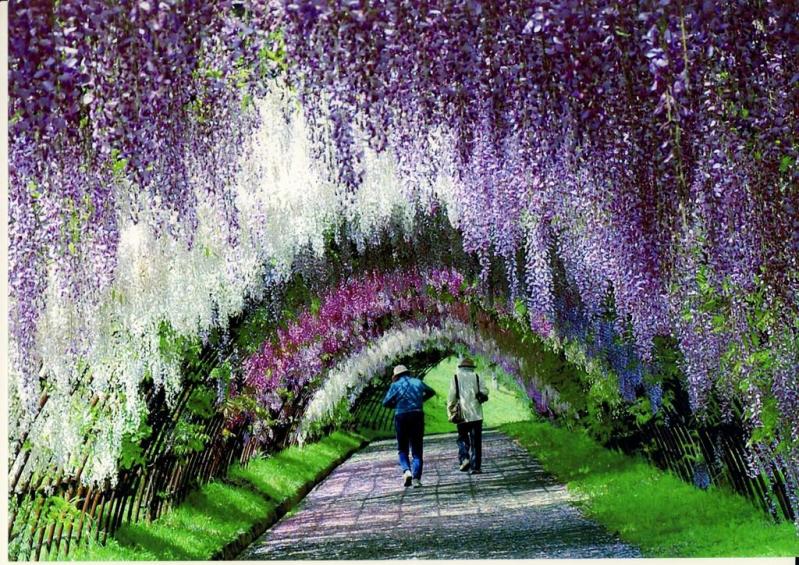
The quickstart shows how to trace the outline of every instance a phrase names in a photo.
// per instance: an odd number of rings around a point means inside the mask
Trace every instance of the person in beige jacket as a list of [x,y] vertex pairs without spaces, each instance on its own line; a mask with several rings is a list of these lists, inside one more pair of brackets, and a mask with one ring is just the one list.
[[485,384],[475,372],[475,363],[468,357],[463,357],[459,363],[457,373],[453,377],[450,385],[448,397],[448,410],[450,415],[459,403],[464,421],[457,423],[458,435],[457,441],[459,454],[460,470],[464,472],[468,471],[472,474],[481,474],[482,446],[482,430],[483,412],[481,404],[488,399],[488,390]]

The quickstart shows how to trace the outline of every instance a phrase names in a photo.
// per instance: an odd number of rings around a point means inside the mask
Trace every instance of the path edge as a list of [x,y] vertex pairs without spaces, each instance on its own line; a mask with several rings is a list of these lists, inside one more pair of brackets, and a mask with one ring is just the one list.
[[249,529],[214,553],[209,559],[213,561],[224,561],[235,560],[243,551],[301,501],[316,486],[330,475],[332,471],[347,460],[356,452],[367,446],[371,441],[367,438],[362,438],[359,443],[334,460],[311,480],[304,484],[295,494],[284,500],[269,515],[253,524]]

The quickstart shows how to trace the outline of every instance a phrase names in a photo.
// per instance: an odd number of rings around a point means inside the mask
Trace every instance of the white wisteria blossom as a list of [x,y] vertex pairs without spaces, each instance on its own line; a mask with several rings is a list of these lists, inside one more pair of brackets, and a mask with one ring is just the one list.
[[[203,179],[193,179],[198,222],[190,241],[176,222],[144,191],[126,190],[136,201],[117,199],[120,236],[113,279],[91,308],[82,302],[63,300],[53,266],[42,318],[37,331],[36,354],[42,362],[47,403],[34,419],[25,408],[37,401],[26,397],[21,377],[12,370],[9,393],[12,414],[18,415],[11,430],[13,472],[21,471],[20,486],[36,471],[55,463],[66,473],[74,473],[85,462],[82,481],[96,483],[113,477],[124,433],[137,427],[144,411],[141,384],[147,377],[165,390],[170,401],[182,387],[179,360],[162,352],[159,329],[165,324],[178,335],[195,337],[217,327],[225,328],[230,318],[239,314],[248,298],[262,296],[267,273],[271,285],[287,281],[296,254],[309,247],[321,254],[324,248],[324,234],[346,218],[356,240],[369,241],[399,216],[402,229],[411,231],[418,208],[403,193],[390,152],[379,155],[365,148],[365,184],[352,195],[332,183],[311,152],[304,116],[289,94],[275,90],[256,103],[261,125],[243,146],[235,188],[236,227],[225,220],[222,204],[204,189]],[[92,430],[103,430],[103,439],[92,439]],[[156,228],[173,224],[173,231]],[[25,460],[23,451],[32,452]]]

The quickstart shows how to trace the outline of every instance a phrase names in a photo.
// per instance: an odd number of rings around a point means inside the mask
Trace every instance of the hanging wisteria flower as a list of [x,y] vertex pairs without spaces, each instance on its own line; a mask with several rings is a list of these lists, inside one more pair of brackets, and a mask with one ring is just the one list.
[[[181,388],[180,360],[169,354],[165,334],[194,338],[225,327],[252,300],[292,279],[309,247],[318,254],[352,240],[359,251],[384,240],[413,240],[438,213],[459,230],[458,248],[472,254],[481,275],[475,292],[521,309],[536,333],[590,373],[595,384],[614,383],[625,401],[662,392],[651,381],[659,338],[674,339],[693,411],[703,414],[715,394],[726,407],[735,399],[747,405],[748,427],[764,457],[785,456],[788,476],[797,484],[796,356],[799,313],[799,113],[799,13],[790,2],[766,0],[741,11],[736,3],[589,0],[507,1],[346,3],[176,0],[115,3],[104,0],[12,3],[9,9],[10,148],[10,382],[12,450],[27,477],[55,462],[70,472],[88,452],[87,482],[112,478],[121,436],[142,418],[142,383],[152,381],[171,400]],[[308,398],[316,378],[383,335],[382,319],[445,318],[455,306],[425,294],[436,279],[418,272],[401,277],[374,274],[338,287],[318,312],[288,325],[247,364],[246,385],[259,391],[262,404],[279,413],[289,392]],[[77,430],[110,429],[103,441],[56,426],[59,413]]]

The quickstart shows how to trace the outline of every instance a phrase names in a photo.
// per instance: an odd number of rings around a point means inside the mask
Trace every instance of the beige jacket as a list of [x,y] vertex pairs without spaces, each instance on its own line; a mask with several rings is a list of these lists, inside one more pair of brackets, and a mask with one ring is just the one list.
[[[466,367],[459,367],[457,375],[459,388],[461,408],[464,416],[465,422],[471,422],[483,419],[483,413],[481,404],[476,400],[477,384],[477,377],[474,369]],[[448,409],[454,409],[456,401],[456,387],[454,376],[451,380],[448,397]],[[488,396],[488,389],[484,377],[479,378],[480,390]]]

